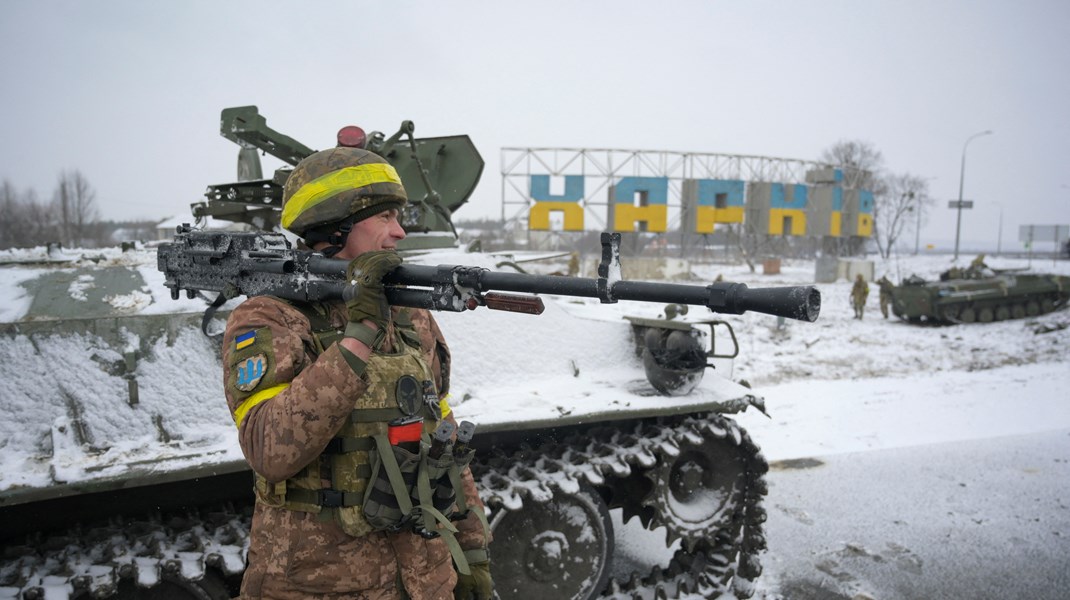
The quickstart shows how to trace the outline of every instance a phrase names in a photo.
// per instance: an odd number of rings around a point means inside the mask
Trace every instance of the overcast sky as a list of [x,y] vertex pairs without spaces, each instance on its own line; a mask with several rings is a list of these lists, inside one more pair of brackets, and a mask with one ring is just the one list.
[[391,134],[403,118],[415,120],[418,135],[469,134],[488,162],[480,186],[459,217],[500,215],[500,148],[533,146],[618,148],[746,154],[814,160],[838,139],[867,140],[883,153],[888,170],[930,178],[931,192],[938,202],[921,242],[955,240],[955,215],[946,202],[957,197],[963,144],[977,131],[995,131],[968,144],[964,197],[977,201],[975,209],[964,213],[962,240],[996,241],[1003,207],[1003,248],[1017,247],[1018,224],[1070,224],[1070,4],[1064,0],[844,1],[566,2],[426,2],[124,1],[71,2],[7,0],[0,21],[0,178],[50,198],[61,169],[79,169],[95,188],[104,219],[161,218],[183,214],[209,184],[234,181],[237,147],[218,135],[219,112],[225,107],[256,104],[274,128],[316,149],[332,146],[337,128],[350,123]]

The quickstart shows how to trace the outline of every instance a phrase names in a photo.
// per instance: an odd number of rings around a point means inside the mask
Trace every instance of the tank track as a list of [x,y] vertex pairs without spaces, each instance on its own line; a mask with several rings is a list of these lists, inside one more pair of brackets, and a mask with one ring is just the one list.
[[[762,572],[758,554],[766,548],[762,525],[766,516],[760,502],[767,489],[763,478],[768,465],[747,433],[729,418],[713,413],[645,421],[628,430],[603,425],[540,447],[523,446],[510,454],[496,453],[472,463],[483,498],[491,506],[513,511],[521,509],[525,502],[548,502],[556,492],[574,493],[582,483],[606,489],[637,475],[647,477],[657,486],[656,466],[679,456],[681,449],[716,441],[726,441],[736,448],[744,466],[741,490],[732,509],[728,526],[717,530],[689,531],[659,514],[649,496],[624,506],[626,512],[640,517],[646,529],[667,528],[666,547],[678,539],[685,541],[669,563],[646,574],[634,573],[624,581],[612,580],[601,597],[624,600],[693,598],[715,598],[730,592],[741,599],[752,595],[751,582]],[[150,587],[164,581],[193,583],[239,575],[244,571],[252,507],[241,510],[228,506],[177,515],[159,515],[141,520],[114,519],[85,528],[76,527],[60,535],[28,537],[23,545],[6,546],[0,561],[0,597],[33,600],[113,596],[124,584]],[[205,586],[210,597],[222,584],[216,581]]]
[[736,449],[742,468],[741,484],[725,528],[687,531],[685,525],[669,522],[652,499],[653,492],[623,505],[626,521],[630,515],[639,516],[646,529],[667,528],[666,548],[679,538],[683,542],[667,566],[656,567],[648,574],[634,573],[624,581],[612,580],[601,597],[624,600],[694,598],[714,598],[731,593],[742,599],[753,595],[753,581],[761,572],[759,554],[766,546],[763,528],[766,514],[760,503],[768,488],[763,478],[769,467],[751,437],[730,418],[714,413],[681,417],[665,417],[639,423],[631,431],[603,425],[538,447],[523,446],[508,455],[499,452],[472,464],[482,496],[490,508],[518,511],[528,502],[548,502],[556,492],[570,494],[584,484],[607,490],[637,475],[646,477],[656,486],[659,482],[655,467],[679,456],[682,450],[710,443],[727,443]]
[[[17,598],[33,600],[92,597],[104,598],[120,592],[122,584],[132,584],[145,588],[162,582],[203,582],[207,579],[237,575],[244,571],[251,511],[236,512],[232,507],[220,507],[211,511],[154,517],[144,520],[128,520],[116,518],[89,528],[76,527],[62,534],[47,537],[35,535],[27,539],[25,545],[5,547],[0,562],[0,598]],[[217,579],[203,585],[211,597],[222,593],[222,582]]]
[[[1040,300],[1037,304],[1037,312],[1030,314],[1027,310],[1020,316],[1013,316],[1014,305],[1023,305],[1020,298],[1011,299],[1004,303],[992,305],[987,308],[995,313],[998,308],[1006,308],[1010,315],[1005,318],[996,319],[994,314],[990,322],[995,322],[1028,318],[1035,318],[1055,312],[1070,303],[1067,299],[1057,294],[1040,295]],[[965,302],[956,306],[955,317],[940,313],[940,319],[945,323],[969,325],[983,322],[978,319],[980,309],[975,308],[976,304],[972,302]],[[958,316],[967,308],[973,309],[976,316],[970,321],[963,320]]]

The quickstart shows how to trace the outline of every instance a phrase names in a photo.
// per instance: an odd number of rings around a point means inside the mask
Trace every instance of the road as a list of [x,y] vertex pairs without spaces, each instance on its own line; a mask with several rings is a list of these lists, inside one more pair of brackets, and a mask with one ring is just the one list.
[[767,535],[770,549],[764,557],[765,570],[756,597],[771,599],[822,600],[858,598],[917,600],[950,599],[1065,599],[1070,589],[1070,429],[1037,434],[838,455],[815,461],[787,461],[775,464],[767,478],[769,483]]
[[[1003,600],[1007,599],[1054,600],[1067,598],[1070,587],[1070,429],[1025,435],[834,455],[829,457],[774,462],[767,478],[770,489],[765,504],[769,514],[766,528],[769,550],[761,556],[765,571],[757,583],[756,600]],[[667,557],[658,534],[618,524],[618,560],[632,569]]]

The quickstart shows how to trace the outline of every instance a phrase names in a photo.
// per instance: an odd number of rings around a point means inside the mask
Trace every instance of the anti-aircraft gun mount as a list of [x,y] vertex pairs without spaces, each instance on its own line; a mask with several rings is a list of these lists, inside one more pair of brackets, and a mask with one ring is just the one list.
[[[456,238],[451,215],[468,200],[483,173],[484,161],[467,135],[416,138],[414,122],[405,120],[390,138],[378,130],[368,134],[360,127],[351,125],[342,128],[337,135],[337,145],[368,149],[385,158],[397,171],[409,198],[400,222],[409,236],[398,247],[403,250],[451,246]],[[316,151],[271,128],[255,105],[223,109],[221,116],[220,135],[239,146],[238,182],[209,185],[205,193],[206,201],[191,205],[193,214],[198,220],[208,217],[248,224],[258,230],[270,230],[280,223],[283,187],[294,166]],[[286,163],[269,178],[264,178],[258,152],[269,154]]]

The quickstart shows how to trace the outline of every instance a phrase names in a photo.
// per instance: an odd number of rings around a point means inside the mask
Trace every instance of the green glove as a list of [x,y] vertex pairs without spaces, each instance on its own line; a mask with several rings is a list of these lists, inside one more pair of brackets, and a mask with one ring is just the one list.
[[492,600],[493,584],[490,571],[490,562],[473,563],[469,564],[471,575],[458,574],[458,581],[454,591],[454,600]]
[[368,251],[353,259],[347,267],[347,285],[342,294],[347,306],[350,323],[359,323],[366,319],[376,323],[383,332],[389,319],[389,305],[385,296],[382,278],[402,263],[402,258],[393,250]]

